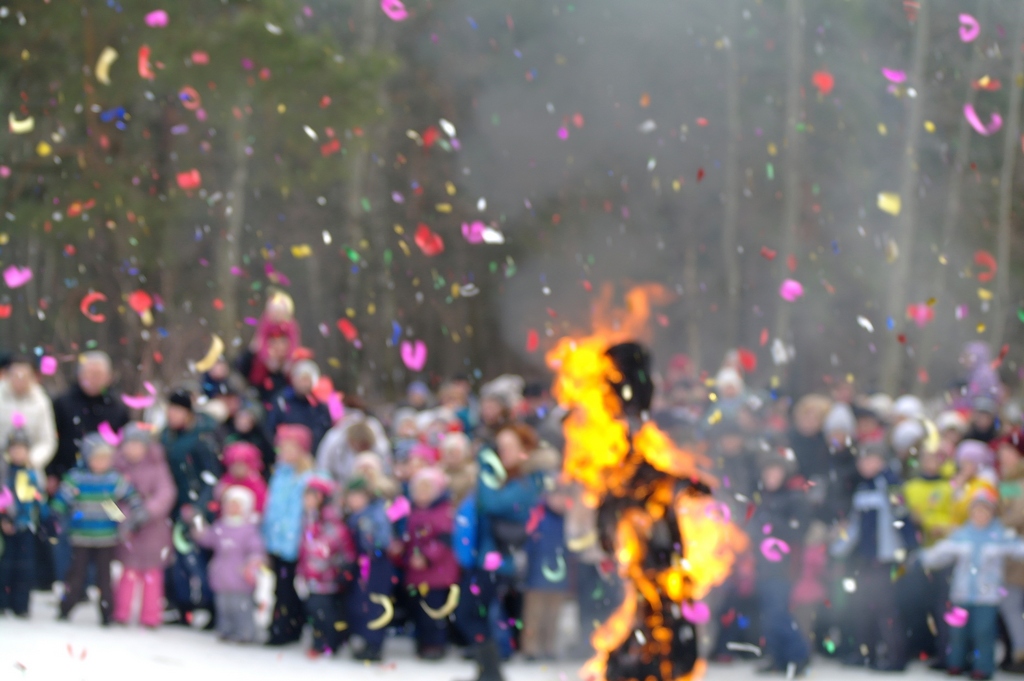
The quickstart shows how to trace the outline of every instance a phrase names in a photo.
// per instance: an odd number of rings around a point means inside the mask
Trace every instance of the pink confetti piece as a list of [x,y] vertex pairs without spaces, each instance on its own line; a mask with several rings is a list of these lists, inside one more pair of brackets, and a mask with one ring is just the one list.
[[702,624],[706,622],[710,619],[710,610],[707,604],[700,601],[696,601],[692,603],[684,602],[681,607],[682,615],[689,621],[695,624]]
[[484,231],[486,230],[486,226],[483,222],[478,220],[471,223],[462,223],[461,229],[464,237],[469,243],[476,244],[482,243],[484,240]]
[[140,396],[122,395],[122,400],[125,405],[132,409],[136,409],[140,410],[145,409],[151,406],[155,403],[156,389],[150,382],[145,382],[144,387],[148,394]]
[[567,140],[569,137],[569,129],[563,126],[558,129],[557,133],[560,140]]
[[12,492],[6,487],[2,487],[0,490],[0,512],[4,511],[12,506],[14,501]]
[[760,549],[763,556],[770,562],[780,562],[784,556],[790,554],[790,548],[788,544],[782,540],[774,537],[767,537],[761,542]]
[[393,523],[408,516],[411,511],[411,506],[409,500],[404,496],[399,496],[391,503],[386,512],[388,519]]
[[901,71],[884,67],[881,70],[883,76],[888,80],[893,83],[899,84],[905,82],[907,77],[905,71]]
[[34,277],[30,268],[11,265],[4,270],[3,274],[4,280],[9,288],[18,288],[28,283]]
[[0,167],[0,178],[8,178],[11,174],[11,170],[9,166],[4,165]]
[[804,288],[800,282],[792,279],[783,280],[779,290],[779,295],[785,300],[792,303],[804,295]]
[[997,112],[993,112],[990,118],[990,122],[987,126],[982,122],[975,109],[973,103],[966,103],[964,106],[964,114],[968,122],[977,132],[983,136],[990,136],[1002,128],[1002,116]]
[[11,421],[13,427],[17,429],[18,428],[22,428],[25,426],[26,422],[25,416],[20,412],[16,412],[12,414]]
[[408,11],[401,0],[381,0],[381,8],[387,17],[393,21],[400,22],[408,18]]
[[422,370],[427,360],[428,351],[425,343],[421,340],[417,340],[413,342],[403,341],[401,348],[401,358],[406,367],[411,371],[417,372]]
[[960,26],[959,31],[960,39],[966,43],[973,42],[980,34],[981,29],[979,23],[975,17],[965,13],[959,15]]
[[105,421],[98,426],[97,431],[107,443],[115,447],[119,445],[121,441],[121,436],[116,432],[113,429],[109,422]]
[[328,409],[333,423],[337,423],[344,417],[345,411],[341,394],[337,392],[333,392],[328,398],[327,403]]
[[53,356],[43,356],[40,360],[40,373],[46,376],[51,376],[56,373],[58,366],[58,361]]
[[145,17],[145,22],[147,26],[157,28],[167,27],[169,18],[168,13],[164,10],[160,9],[149,12]]
[[483,568],[485,571],[492,572],[500,568],[503,562],[501,554],[496,551],[491,551],[484,556]]
[[943,616],[944,621],[950,626],[954,628],[963,628],[967,624],[969,616],[966,609],[959,607],[953,607],[950,611],[946,612]]

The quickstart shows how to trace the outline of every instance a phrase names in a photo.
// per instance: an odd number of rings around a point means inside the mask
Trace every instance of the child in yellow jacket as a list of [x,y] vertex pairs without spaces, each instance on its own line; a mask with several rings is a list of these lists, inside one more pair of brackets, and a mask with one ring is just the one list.
[[923,530],[923,546],[930,546],[947,535],[956,525],[953,520],[953,491],[949,480],[941,474],[942,462],[938,452],[925,451],[920,454],[918,476],[904,483],[904,497],[906,505],[915,523]]

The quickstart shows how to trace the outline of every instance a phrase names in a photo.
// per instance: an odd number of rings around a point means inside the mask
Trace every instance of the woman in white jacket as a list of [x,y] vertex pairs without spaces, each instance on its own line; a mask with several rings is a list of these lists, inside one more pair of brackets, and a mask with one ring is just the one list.
[[46,465],[52,460],[57,448],[57,438],[52,401],[38,382],[33,363],[28,358],[16,358],[10,365],[0,383],[0,443],[5,443],[14,428],[20,426],[27,432],[31,441],[30,461],[41,477]]

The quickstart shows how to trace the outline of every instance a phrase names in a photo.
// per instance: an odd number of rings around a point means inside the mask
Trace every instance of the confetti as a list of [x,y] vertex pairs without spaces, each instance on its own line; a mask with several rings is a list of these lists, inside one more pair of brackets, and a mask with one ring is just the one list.
[[12,289],[22,287],[32,280],[33,276],[31,269],[14,265],[12,265],[3,270],[3,277],[7,286]]
[[26,134],[33,131],[35,127],[35,121],[34,117],[30,116],[20,120],[16,118],[14,112],[9,113],[9,130],[14,134]]
[[380,7],[387,17],[393,21],[400,22],[408,18],[408,12],[405,6],[401,0],[381,0]]
[[214,366],[223,353],[225,347],[223,342],[219,336],[213,335],[210,348],[202,359],[195,363],[194,367],[196,371],[202,373],[207,371]]
[[991,114],[988,126],[982,122],[975,109],[973,103],[966,103],[963,108],[964,114],[968,122],[974,130],[983,136],[990,136],[1001,129],[1003,120],[1001,116],[997,111]]
[[878,194],[877,199],[877,207],[884,212],[897,217],[901,213],[902,203],[901,198],[899,194],[890,192],[883,192]]
[[405,341],[401,344],[400,352],[402,361],[410,371],[418,372],[422,370],[426,363],[428,354],[426,344],[421,340],[416,340],[415,342]]
[[793,302],[800,298],[804,295],[804,286],[799,282],[792,279],[787,279],[782,282],[779,291],[780,297],[789,302]]
[[169,21],[169,16],[166,10],[160,9],[147,13],[145,17],[145,22],[147,26],[155,28],[162,28],[167,26]]
[[110,85],[111,81],[109,75],[109,71],[114,62],[118,59],[119,55],[116,49],[107,45],[101,52],[97,60],[94,70],[95,76],[97,81],[104,85]]
[[816,71],[812,76],[812,83],[822,95],[827,95],[833,90],[835,82],[834,77],[832,74],[826,71]]
[[899,84],[905,82],[907,77],[905,72],[884,67],[883,67],[881,71],[884,77],[892,83]]
[[973,16],[963,13],[959,15],[960,28],[959,26],[959,35],[961,40],[966,43],[972,42],[980,36],[981,28],[979,22]]

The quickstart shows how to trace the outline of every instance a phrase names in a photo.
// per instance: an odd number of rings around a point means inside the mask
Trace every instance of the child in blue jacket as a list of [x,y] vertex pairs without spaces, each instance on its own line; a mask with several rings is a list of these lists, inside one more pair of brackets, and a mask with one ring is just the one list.
[[11,433],[7,443],[7,465],[5,473],[0,480],[0,489],[6,488],[11,494],[11,503],[0,515],[0,526],[5,547],[0,558],[0,614],[10,609],[16,617],[28,618],[30,590],[34,579],[36,555],[36,534],[42,521],[48,518],[49,508],[45,502],[45,490],[30,462],[31,443],[25,429],[17,428]]

